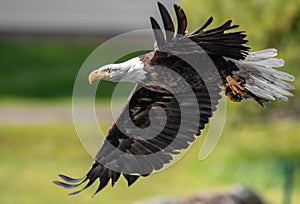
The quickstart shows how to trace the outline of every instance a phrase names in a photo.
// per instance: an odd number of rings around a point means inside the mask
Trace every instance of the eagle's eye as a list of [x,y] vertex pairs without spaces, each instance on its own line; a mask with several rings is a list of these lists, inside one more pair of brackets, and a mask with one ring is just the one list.
[[111,73],[111,69],[109,68],[107,68],[102,71],[110,74]]

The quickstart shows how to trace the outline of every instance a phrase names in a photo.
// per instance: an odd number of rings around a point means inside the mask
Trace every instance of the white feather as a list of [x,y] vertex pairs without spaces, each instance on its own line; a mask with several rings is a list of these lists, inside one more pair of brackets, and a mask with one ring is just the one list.
[[117,81],[120,82],[133,82],[138,83],[145,79],[146,77],[146,72],[144,69],[144,65],[142,61],[141,61],[139,57],[136,57],[122,63],[117,64],[113,64],[109,65],[108,66],[113,69],[115,68],[119,70],[117,73],[118,74],[123,73],[122,78]]
[[226,59],[232,61],[238,66],[239,70],[234,73],[242,77],[246,80],[245,88],[254,94],[261,97],[271,100],[279,99],[284,101],[288,100],[287,96],[292,96],[294,95],[287,90],[293,90],[294,86],[284,81],[294,81],[294,76],[291,75],[273,68],[274,67],[282,67],[284,64],[284,60],[279,58],[274,58],[277,54],[277,50],[273,48],[254,52],[252,52],[243,60],[236,61],[238,60]]
[[275,98],[270,94],[264,90],[259,87],[255,85],[252,86],[247,84],[246,83],[245,88],[256,95],[261,96],[262,96],[267,99],[271,100],[275,100]]
[[[284,66],[284,60],[279,58],[273,58],[258,60],[247,60],[247,57],[244,62],[246,64],[268,68],[276,67],[280,67]],[[242,63],[243,65],[243,62]]]
[[266,49],[254,52],[248,53],[250,54],[246,57],[247,61],[252,61],[252,60],[254,61],[266,59],[276,57],[278,53],[276,49],[272,48],[268,49]]
[[[269,74],[265,72],[253,71],[251,71],[251,75],[254,76],[263,78],[269,82],[269,83],[274,84],[274,85],[286,90],[294,90],[295,88],[294,86],[282,80],[277,80],[277,78],[272,75]],[[245,78],[247,78],[249,75],[249,73],[243,74],[245,73],[239,75]]]

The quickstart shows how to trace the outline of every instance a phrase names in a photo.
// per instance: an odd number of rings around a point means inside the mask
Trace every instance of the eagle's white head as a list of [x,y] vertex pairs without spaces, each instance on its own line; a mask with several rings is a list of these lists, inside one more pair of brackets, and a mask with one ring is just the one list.
[[99,80],[103,80],[115,82],[126,82],[139,83],[146,78],[146,72],[144,69],[144,64],[140,59],[139,57],[136,57],[122,63],[116,64],[109,64],[101,67],[91,72],[89,76],[89,81],[91,84],[96,81]]

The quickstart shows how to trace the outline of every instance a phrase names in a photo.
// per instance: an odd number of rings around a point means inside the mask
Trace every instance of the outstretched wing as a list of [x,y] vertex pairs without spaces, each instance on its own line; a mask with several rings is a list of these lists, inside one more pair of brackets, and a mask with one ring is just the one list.
[[[101,181],[96,193],[103,189],[110,181],[113,186],[122,173],[130,186],[141,176],[146,176],[161,168],[172,160],[172,156],[179,153],[181,149],[186,149],[204,127],[208,121],[216,107],[220,98],[220,88],[216,86],[215,90],[208,91],[206,87],[195,89],[193,91],[199,105],[200,118],[196,120],[192,118],[188,121],[181,121],[182,110],[179,108],[190,107],[193,102],[188,96],[182,96],[187,99],[180,104],[172,93],[158,93],[137,85],[133,91],[129,101],[117,121],[112,126],[103,142],[91,168],[84,178],[80,179],[74,179],[63,175],[59,175],[65,182],[55,181],[56,184],[65,188],[75,188],[86,182],[86,186],[82,189],[70,194],[76,194],[93,184],[97,180]],[[146,129],[154,122],[155,127]],[[154,110],[158,108],[162,108],[164,112]],[[157,129],[162,131],[154,133]]]
[[250,48],[243,44],[249,42],[245,39],[246,35],[244,32],[226,32],[240,26],[236,25],[231,25],[232,21],[230,19],[222,25],[216,28],[207,30],[205,29],[212,23],[213,19],[211,16],[208,20],[203,26],[196,31],[190,34],[186,34],[187,21],[186,16],[184,12],[180,6],[174,4],[174,8],[176,13],[178,25],[177,31],[176,35],[175,32],[174,25],[170,16],[170,15],[166,9],[162,4],[158,2],[159,8],[163,22],[165,32],[165,36],[156,20],[152,17],[150,18],[158,50],[167,52],[171,51],[174,55],[185,54],[189,54],[194,52],[197,50],[191,49],[191,44],[192,42],[200,46],[206,53],[219,56],[226,57],[237,60],[245,58]]

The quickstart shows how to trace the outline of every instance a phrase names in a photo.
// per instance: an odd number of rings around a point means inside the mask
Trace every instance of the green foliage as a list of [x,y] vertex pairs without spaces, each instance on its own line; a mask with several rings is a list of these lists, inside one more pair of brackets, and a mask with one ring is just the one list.
[[1,41],[0,46],[0,52],[4,54],[0,55],[1,66],[0,85],[0,92],[2,96],[33,97],[52,97],[71,96],[73,84],[78,70],[85,57],[92,49],[87,46],[80,46],[72,44],[59,43],[43,41],[34,41],[24,42]]
[[[12,38],[0,39],[0,53],[4,53],[0,55],[1,72],[0,79],[0,98],[11,98],[15,97],[36,98],[45,98],[72,97],[74,83],[78,72],[81,66],[97,45],[101,44],[106,39],[93,39],[85,38],[89,42],[84,42],[78,37],[70,41],[67,36],[55,37],[35,39],[32,37],[26,37],[20,40],[16,37]],[[103,98],[110,98],[116,84],[103,81],[101,83],[101,93],[96,96]],[[121,62],[144,53],[147,51],[140,51],[121,57],[115,62]],[[116,48],[107,49],[106,55],[111,56],[116,50]],[[103,66],[106,56],[99,57],[100,62],[99,66]],[[122,50],[122,47],[117,48]]]
[[[0,39],[0,62],[1,66],[0,85],[0,97],[24,97],[28,98],[32,97],[37,98],[47,98],[68,97],[72,96],[74,82],[78,72],[82,64],[86,58],[93,50],[95,46],[99,44],[95,41],[93,44],[87,43],[82,43],[79,37],[76,42],[68,41],[67,37],[58,38],[54,37],[37,39],[33,37],[26,37],[22,39],[15,38]],[[105,97],[109,97],[113,89],[112,85],[104,82],[103,84],[104,88],[101,94]],[[111,53],[108,49],[108,54]]]
[[265,46],[275,46],[280,45],[288,38],[300,38],[297,34],[300,30],[299,24],[300,10],[300,2],[296,0],[290,0],[286,1],[278,0],[268,0],[264,1],[254,0],[249,1],[229,0],[218,1],[218,0],[205,1],[191,0],[182,0],[181,3],[188,16],[191,29],[196,29],[202,21],[205,21],[208,17],[213,16],[215,19],[215,26],[227,20],[232,19],[234,23],[241,25],[241,29],[246,31],[249,36],[250,42],[253,42],[254,49],[261,49]]

